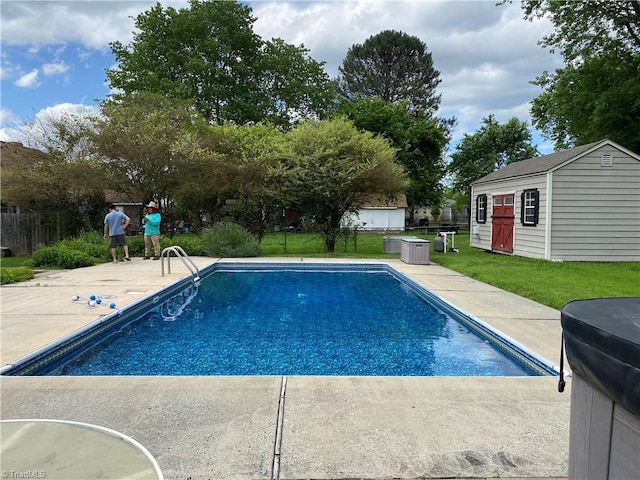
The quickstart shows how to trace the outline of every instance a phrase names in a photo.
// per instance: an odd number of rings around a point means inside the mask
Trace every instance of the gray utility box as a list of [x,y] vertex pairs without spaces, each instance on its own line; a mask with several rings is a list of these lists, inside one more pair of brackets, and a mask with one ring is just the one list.
[[430,243],[429,241],[416,238],[409,238],[407,239],[403,239],[401,245],[401,260],[408,264],[426,265],[429,264],[429,253]]
[[603,298],[570,302],[562,308],[561,317],[567,359],[572,371],[569,452],[569,480],[595,479],[606,479],[619,480],[640,479],[640,298]]
[[391,236],[389,237],[383,237],[383,253],[401,253],[401,243],[403,239],[418,239],[414,236]]

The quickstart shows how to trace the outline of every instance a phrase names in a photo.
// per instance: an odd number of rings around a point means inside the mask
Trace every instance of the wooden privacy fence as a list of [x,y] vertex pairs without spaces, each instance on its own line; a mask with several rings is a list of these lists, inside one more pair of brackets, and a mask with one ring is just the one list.
[[37,250],[39,246],[49,244],[58,240],[57,223],[55,215],[53,217],[49,215],[37,213],[0,213],[0,246],[9,248],[12,256],[26,256],[31,255]]

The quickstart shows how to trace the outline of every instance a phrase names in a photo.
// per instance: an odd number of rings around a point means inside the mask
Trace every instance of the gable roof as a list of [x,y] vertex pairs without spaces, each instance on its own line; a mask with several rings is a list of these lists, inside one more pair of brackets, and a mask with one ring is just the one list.
[[548,172],[567,162],[578,158],[591,151],[606,145],[610,145],[629,154],[640,160],[638,156],[609,140],[606,139],[601,141],[590,143],[554,153],[512,163],[475,181],[471,184],[485,183],[498,180],[529,175]]

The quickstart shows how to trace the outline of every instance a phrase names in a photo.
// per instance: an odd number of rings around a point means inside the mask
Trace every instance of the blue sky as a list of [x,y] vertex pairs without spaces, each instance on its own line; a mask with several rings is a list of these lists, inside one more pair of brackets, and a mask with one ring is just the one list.
[[[561,67],[561,59],[536,44],[552,28],[546,20],[531,22],[524,20],[518,0],[506,5],[496,6],[495,1],[433,0],[396,1],[359,0],[314,2],[298,1],[266,1],[250,2],[256,21],[253,29],[264,39],[278,37],[296,45],[305,44],[314,59],[325,62],[326,73],[335,78],[349,47],[385,29],[395,29],[420,38],[432,54],[435,68],[440,71],[442,100],[439,116],[458,118],[453,145],[466,133],[473,133],[479,128],[481,119],[493,113],[501,123],[514,116],[530,123],[529,102],[541,92],[529,82],[541,73]],[[0,140],[23,140],[24,125],[66,112],[80,112],[93,109],[109,92],[105,72],[115,61],[108,44],[116,39],[126,44],[131,42],[135,16],[155,5],[154,1],[23,1],[3,0],[0,4],[0,38],[2,44],[0,58]],[[550,153],[553,147],[534,131],[534,141],[543,153]],[[184,1],[161,1],[162,5],[180,8],[188,4]]]

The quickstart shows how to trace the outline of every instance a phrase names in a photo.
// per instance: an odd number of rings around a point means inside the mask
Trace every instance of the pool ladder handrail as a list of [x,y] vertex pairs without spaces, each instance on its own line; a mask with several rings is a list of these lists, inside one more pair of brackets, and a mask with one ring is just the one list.
[[190,271],[194,283],[200,281],[200,273],[198,268],[193,261],[180,246],[175,245],[164,248],[161,253],[161,276],[164,276],[164,258],[167,258],[167,273],[171,274],[171,266],[170,261],[172,251],[176,257],[180,258],[182,262]]

